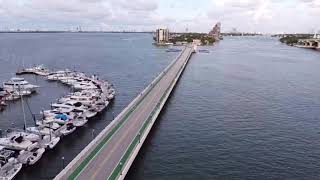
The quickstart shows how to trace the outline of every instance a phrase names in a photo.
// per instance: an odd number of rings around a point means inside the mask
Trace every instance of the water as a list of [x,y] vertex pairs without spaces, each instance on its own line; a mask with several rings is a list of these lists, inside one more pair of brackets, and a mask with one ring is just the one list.
[[[227,38],[213,47],[206,47],[212,52],[195,54],[192,58],[151,132],[127,176],[127,180],[136,179],[254,179],[319,179],[320,157],[320,123],[319,119],[320,115],[320,78],[320,52],[294,48],[281,44],[275,39],[264,37],[248,37],[246,38]],[[96,134],[113,119],[112,111],[117,114],[163,69],[172,61],[177,53],[166,53],[164,49],[151,46],[152,38],[150,34],[69,34],[0,34],[0,81],[4,81],[12,76],[16,69],[23,65],[42,64],[54,69],[70,68],[98,75],[113,82],[118,93],[115,100],[107,111],[71,135],[63,139],[55,150],[48,151],[37,165],[23,169],[16,179],[52,179],[92,138],[92,128]],[[70,89],[57,83],[49,83],[40,77],[24,76],[31,82],[42,85],[39,93],[27,99],[33,111],[38,112],[43,108],[48,108],[50,103],[62,95],[70,91]],[[0,128],[5,129],[13,124],[18,127],[23,125],[20,102],[19,101],[10,105],[4,112],[0,113]],[[33,124],[29,114],[28,124]],[[64,163],[60,157],[65,157]]]
[[[140,93],[174,58],[178,54],[174,53],[165,53],[165,49],[158,48],[152,45],[152,34],[87,34],[83,33],[79,34],[57,34],[0,34],[0,82],[7,80],[13,76],[18,68],[31,66],[34,64],[43,64],[49,68],[55,70],[68,68],[72,70],[75,69],[90,74],[96,74],[100,77],[108,80],[113,83],[117,93],[115,100],[109,105],[108,110],[88,123],[85,127],[80,128],[74,133],[64,138],[54,150],[47,151],[40,161],[35,165],[23,169],[16,179],[51,179],[68,163],[106,126],[112,121],[114,115],[116,115],[130,103],[132,99]],[[24,77],[30,82],[41,86],[38,93],[24,100],[28,102],[33,113],[38,113],[43,109],[50,109],[50,103],[54,101],[65,94],[69,93],[71,89],[56,82],[50,83],[43,78],[38,76],[29,75]],[[21,105],[20,101],[9,104],[5,111],[0,112],[0,128],[4,130],[13,126],[23,128],[23,118]],[[25,106],[28,126],[32,126],[34,124],[26,104]]]

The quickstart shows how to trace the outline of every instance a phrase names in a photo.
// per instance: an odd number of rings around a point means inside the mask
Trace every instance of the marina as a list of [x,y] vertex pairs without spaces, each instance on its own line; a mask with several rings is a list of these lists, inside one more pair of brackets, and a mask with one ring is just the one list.
[[3,107],[8,103],[5,101],[20,100],[21,102],[24,124],[23,130],[14,128],[1,132],[0,145],[0,154],[4,154],[1,162],[0,173],[0,179],[13,179],[17,173],[21,170],[21,164],[26,165],[33,165],[40,160],[46,149],[53,149],[60,141],[62,137],[67,136],[71,134],[84,125],[93,117],[105,110],[114,97],[116,92],[112,84],[104,80],[100,80],[96,75],[88,76],[83,73],[68,70],[51,72],[42,65],[25,69],[16,73],[17,75],[30,74],[38,75],[42,76],[49,81],[53,81],[60,82],[70,87],[74,91],[56,100],[58,101],[50,104],[51,110],[43,110],[38,114],[34,114],[26,102],[34,121],[34,126],[27,127],[25,111],[24,97],[36,92],[40,86],[31,84],[22,77],[14,77],[3,83],[1,90],[0,99],[1,107]]

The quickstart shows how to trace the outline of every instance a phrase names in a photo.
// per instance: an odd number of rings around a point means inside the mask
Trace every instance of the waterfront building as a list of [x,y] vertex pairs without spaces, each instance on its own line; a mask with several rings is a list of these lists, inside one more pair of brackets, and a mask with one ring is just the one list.
[[156,44],[160,45],[164,45],[168,43],[169,43],[169,29],[160,29],[162,28],[158,29],[157,28],[155,36]]

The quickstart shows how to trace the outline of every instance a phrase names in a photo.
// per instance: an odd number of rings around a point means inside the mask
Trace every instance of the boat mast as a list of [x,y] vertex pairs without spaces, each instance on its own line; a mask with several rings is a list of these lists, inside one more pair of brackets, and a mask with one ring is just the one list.
[[21,97],[21,103],[23,115],[24,125],[24,129],[26,132],[26,117],[25,113],[24,104],[23,97],[21,91],[20,84],[18,84],[20,99]]

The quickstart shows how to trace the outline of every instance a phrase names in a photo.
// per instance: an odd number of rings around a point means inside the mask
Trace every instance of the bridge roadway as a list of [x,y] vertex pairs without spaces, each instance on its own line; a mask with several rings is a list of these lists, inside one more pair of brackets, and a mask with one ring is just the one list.
[[[127,111],[119,114],[120,118],[116,117],[117,123],[113,128],[109,128],[107,131],[103,131],[96,137],[105,140],[99,140],[99,145],[92,145],[92,142],[87,146],[97,146],[94,148],[85,147],[86,153],[81,153],[54,179],[68,179],[91,180],[116,179],[123,179],[137,153],[131,153],[134,151],[139,151],[142,144],[149,131],[141,131],[146,129],[145,127],[146,121],[155,114],[155,110],[159,109],[159,113],[166,100],[193,52],[193,46],[186,46],[174,62],[172,62],[147,88],[135,99],[140,99],[137,103],[133,103],[130,111]],[[136,144],[141,143],[138,149]],[[131,157],[131,161],[129,164],[128,162]],[[125,172],[122,171],[126,168]]]

